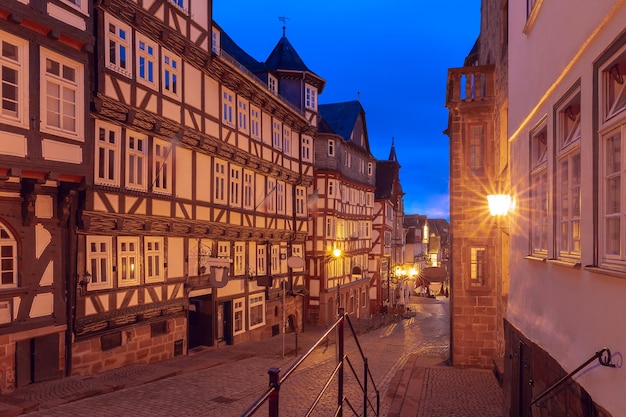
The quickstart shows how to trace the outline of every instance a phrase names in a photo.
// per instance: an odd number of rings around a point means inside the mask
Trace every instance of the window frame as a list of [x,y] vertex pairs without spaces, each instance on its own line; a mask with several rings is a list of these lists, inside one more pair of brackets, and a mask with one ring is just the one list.
[[229,197],[230,205],[236,207],[241,207],[242,203],[241,201],[242,181],[242,169],[243,168],[231,165],[229,169],[230,174],[229,177]]
[[[94,184],[120,187],[121,144],[122,140],[121,127],[99,120],[95,120],[95,127]],[[105,131],[105,141],[101,140],[101,130]],[[113,136],[115,143],[111,143],[111,134],[115,134]]]
[[140,238],[137,236],[118,236],[117,238],[116,275],[118,287],[123,287],[134,286],[140,284],[141,270],[141,257]]
[[[487,129],[485,123],[469,123],[467,129],[468,138],[467,145],[467,165],[469,173],[478,177],[482,177],[486,176],[486,146],[487,142],[486,133]],[[481,129],[481,135],[479,137],[473,133],[473,128],[479,128]],[[480,142],[476,143],[479,138]]]
[[249,102],[237,96],[237,108],[238,130],[248,135],[249,131]]
[[[40,89],[42,96],[40,103],[41,131],[72,139],[84,143],[84,95],[85,91],[84,78],[84,65],[67,57],[42,47],[40,51],[41,67],[41,74]],[[73,129],[69,129],[64,126],[68,108],[67,92],[72,91],[74,100],[69,106],[74,109],[70,116],[74,121]],[[50,114],[51,99],[58,101],[59,126],[52,124]],[[54,74],[48,71],[47,61],[56,62],[59,66],[59,74]],[[48,86],[53,85],[59,87],[58,96],[50,96]],[[70,80],[64,76],[66,68],[73,70],[75,80]]]
[[[0,221],[0,289],[14,288],[18,287],[19,271],[18,241],[11,230]],[[12,277],[10,283],[3,283],[5,277],[11,275]],[[9,247],[11,252],[10,254],[5,252]]]
[[[488,280],[489,276],[488,265],[488,248],[484,245],[470,245],[468,249],[469,251],[469,264],[468,285],[469,289],[483,289],[488,287]],[[482,253],[480,260],[478,255],[479,251]]]
[[[233,335],[243,334],[246,330],[246,319],[245,298],[238,298],[233,300]],[[238,320],[237,313],[242,313]],[[240,324],[240,328],[237,327],[238,323]]]
[[172,164],[174,149],[174,145],[166,141],[154,138],[152,145],[152,176],[151,191],[158,194],[171,195],[172,193],[172,183],[173,177],[172,168]]
[[[93,291],[112,288],[114,277],[112,265],[113,251],[112,240],[112,236],[104,236],[90,235],[86,237],[86,271],[92,276],[86,287],[86,291]],[[100,250],[96,252],[92,252],[90,248],[92,244],[101,246],[106,245],[105,251]],[[94,270],[94,266],[98,266],[98,274]],[[103,275],[104,271],[104,279],[99,278]]]
[[164,238],[155,236],[146,236],[144,239],[144,251],[143,249],[145,263],[144,270],[144,277],[146,283],[164,282],[165,278],[165,263]]
[[548,151],[548,131],[545,117],[544,116],[530,132],[530,149],[531,153],[529,177],[529,206],[530,210],[529,221],[529,250],[531,255],[545,259],[548,257],[549,245],[548,241],[549,237],[549,202],[548,163],[547,159]]
[[312,140],[310,137],[302,135],[301,140],[301,158],[303,162],[313,162],[312,157],[313,153],[312,148]]
[[307,84],[305,84],[305,108],[312,110],[317,110],[317,88]]
[[[131,189],[142,191],[147,191],[148,142],[148,137],[134,131],[126,130],[126,141],[125,145],[126,149],[125,162],[125,187]],[[142,150],[138,150],[139,144],[141,144]],[[133,144],[135,148],[131,147]]]
[[230,127],[235,128],[234,113],[235,115],[234,104],[234,98],[235,96],[233,92],[225,88],[222,91],[222,122]]
[[162,93],[174,99],[181,100],[182,62],[180,57],[166,49],[162,49],[161,53],[162,57],[161,82]]
[[[28,75],[30,70],[29,63],[29,42],[25,39],[14,36],[6,32],[0,30],[0,73],[3,73],[3,68],[7,68],[15,72],[15,82],[10,84],[9,80],[0,79],[0,98],[1,102],[0,107],[0,120],[4,123],[23,127],[27,126],[29,118],[29,107],[28,103],[29,89]],[[17,59],[13,59],[2,55],[4,41],[5,42],[15,47],[16,51]],[[14,101],[16,109],[14,115],[6,114],[4,110],[4,106],[5,100]],[[15,93],[15,98],[10,97],[8,98],[4,96],[5,84],[14,85]]]
[[[265,309],[265,293],[256,293],[248,296],[248,316],[250,321],[249,325],[249,329],[251,330],[265,325],[266,318]],[[253,319],[256,315],[260,315],[260,320],[256,321],[253,324]],[[254,314],[253,313],[253,308],[255,309]],[[258,312],[256,311],[258,308]]]
[[[104,48],[105,52],[105,67],[115,72],[128,78],[132,78],[132,66],[133,58],[132,54],[133,50],[132,34],[133,34],[131,26],[126,24],[105,12],[104,20],[105,44]],[[115,49],[116,54],[112,62],[111,49]],[[128,33],[128,40],[121,35],[123,29],[124,36]],[[116,28],[115,33],[110,30],[112,25]],[[126,63],[126,66],[122,65],[122,62]],[[122,57],[124,57],[123,62]]]
[[[153,41],[137,32],[136,35],[136,50],[137,80],[138,82],[155,90],[158,90],[159,60],[159,46]],[[145,46],[145,50],[142,50],[140,46],[143,42]],[[147,51],[151,48],[155,52],[152,54]],[[142,66],[146,75],[142,75]],[[150,74],[152,78],[152,82],[149,78]]]
[[213,176],[213,202],[221,204],[227,204],[228,200],[227,191],[228,178],[227,171],[228,164],[222,160],[214,159]]

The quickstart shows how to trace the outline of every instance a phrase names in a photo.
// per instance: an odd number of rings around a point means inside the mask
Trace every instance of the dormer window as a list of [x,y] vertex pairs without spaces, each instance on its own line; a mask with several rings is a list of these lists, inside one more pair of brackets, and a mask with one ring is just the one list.
[[278,81],[275,76],[269,75],[268,76],[268,89],[274,94],[278,94]]
[[219,55],[220,53],[220,34],[219,30],[214,27],[212,29],[212,52],[213,52]]
[[316,110],[317,108],[317,89],[311,86],[307,85],[306,84],[305,99],[305,107],[312,110]]

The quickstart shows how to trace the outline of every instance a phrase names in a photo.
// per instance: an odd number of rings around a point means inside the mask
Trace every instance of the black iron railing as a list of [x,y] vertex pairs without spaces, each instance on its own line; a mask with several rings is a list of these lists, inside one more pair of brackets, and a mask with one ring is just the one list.
[[[337,362],[334,368],[304,415],[309,417],[332,386],[334,380],[337,384],[337,403],[334,415],[342,417],[345,406],[355,415],[366,417],[371,410],[373,416],[380,416],[380,394],[369,368],[367,359],[360,344],[355,330],[350,320],[349,315],[345,313],[344,309],[340,307],[338,319],[310,349],[296,360],[281,377],[279,368],[272,368],[268,369],[269,379],[269,386],[263,394],[243,413],[242,417],[253,416],[267,401],[270,417],[278,417],[280,413],[279,404],[281,387],[295,371],[302,364],[308,359],[314,350],[327,341],[330,334],[335,331],[337,332]],[[353,403],[344,394],[344,372],[347,364],[359,387],[358,391],[362,394],[362,406],[362,410],[357,402]],[[345,354],[345,324],[346,320],[358,350],[357,360],[361,359],[363,366],[362,379],[360,378],[352,360]],[[371,381],[372,390],[368,387]]]

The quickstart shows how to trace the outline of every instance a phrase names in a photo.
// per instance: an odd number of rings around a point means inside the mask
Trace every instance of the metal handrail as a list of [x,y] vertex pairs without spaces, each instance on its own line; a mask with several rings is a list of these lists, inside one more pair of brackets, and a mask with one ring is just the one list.
[[611,351],[606,347],[596,352],[591,358],[590,358],[574,370],[559,380],[539,395],[530,403],[530,407],[538,402],[549,393],[551,392],[575,374],[577,373],[596,359],[598,359],[598,362],[603,366],[615,368],[617,366],[611,363]]
[[[380,410],[380,394],[368,365],[368,361],[364,353],[348,314],[345,313],[343,308],[339,308],[339,316],[335,322],[314,344],[309,350],[298,358],[287,370],[283,375],[279,377],[280,368],[270,368],[268,372],[270,381],[269,386],[249,408],[241,416],[248,417],[254,415],[264,403],[269,402],[269,417],[279,417],[279,402],[280,388],[300,365],[324,342],[333,331],[337,330],[338,336],[338,359],[336,365],[320,391],[304,416],[310,416],[331,384],[337,376],[338,390],[337,407],[334,415],[342,416],[344,402],[356,416],[357,413],[353,406],[343,393],[343,379],[344,361],[347,361],[364,396],[363,403],[363,416],[366,417],[368,408],[373,410],[375,416],[379,416]],[[349,359],[344,353],[344,323],[347,320],[354,339],[358,348],[359,355],[363,361],[364,367],[364,378],[362,383]],[[368,396],[368,380],[371,381],[376,397],[375,407]]]

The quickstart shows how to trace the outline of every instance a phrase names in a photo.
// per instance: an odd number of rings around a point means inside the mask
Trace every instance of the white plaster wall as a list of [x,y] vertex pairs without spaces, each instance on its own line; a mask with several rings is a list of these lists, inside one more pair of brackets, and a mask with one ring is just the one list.
[[[524,35],[526,2],[509,2],[509,136],[511,143],[511,183],[519,205],[510,217],[510,290],[506,318],[527,337],[554,357],[566,371],[572,371],[602,347],[610,347],[617,369],[590,366],[575,378],[599,405],[615,416],[626,415],[626,399],[623,394],[626,378],[623,368],[623,356],[626,352],[626,337],[621,320],[626,314],[626,279],[591,272],[584,267],[594,263],[594,228],[592,192],[593,160],[592,91],[593,63],[626,27],[626,1],[599,0],[590,5],[587,0],[557,0],[544,2],[533,27]],[[568,267],[524,258],[529,254],[529,214],[528,210],[529,184],[529,132],[542,116],[547,115],[548,143],[552,143],[553,126],[552,113],[556,103],[577,79],[581,79],[582,121],[582,236],[581,268]],[[554,175],[553,164],[548,163],[549,183]],[[554,235],[549,233],[549,242],[554,242]]]

